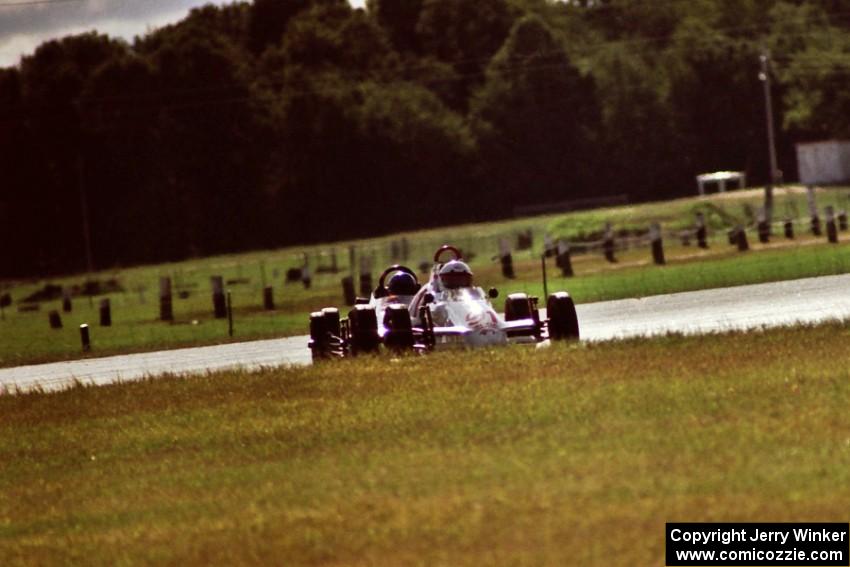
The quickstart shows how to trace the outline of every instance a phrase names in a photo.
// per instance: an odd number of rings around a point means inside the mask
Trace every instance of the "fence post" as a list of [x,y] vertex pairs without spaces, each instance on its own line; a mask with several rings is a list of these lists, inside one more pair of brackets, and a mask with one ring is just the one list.
[[112,321],[111,316],[111,307],[109,298],[104,298],[100,300],[99,311],[99,319],[100,325],[106,327],[111,326]]
[[807,186],[807,202],[808,204],[811,222],[810,221],[811,231],[814,236],[821,236],[822,232],[820,219],[818,213],[815,195],[815,187],[810,185],[811,186]]
[[360,273],[359,280],[359,287],[360,295],[364,297],[369,297],[373,290],[372,276],[370,272]]
[[833,243],[838,243],[838,237],[836,221],[834,213],[834,208],[831,206],[827,206],[825,210],[825,217],[827,232],[828,242]]
[[263,292],[264,310],[274,310],[275,308],[274,300],[273,295],[273,290],[272,286],[265,286]]
[[62,329],[62,324],[61,317],[58,311],[54,310],[51,310],[48,315],[49,323],[51,329]]
[[232,299],[231,292],[229,289],[226,293],[226,307],[228,323],[228,333],[229,337],[233,337],[233,320]]
[[530,229],[526,229],[526,230],[517,234],[517,250],[527,250],[532,248],[533,244],[533,234]]
[[611,223],[607,222],[605,228],[603,245],[604,255],[606,260],[613,263],[616,262],[615,253],[615,249],[613,231]]
[[557,245],[557,250],[556,265],[561,269],[562,277],[572,277],[574,274],[571,262],[570,248],[568,243],[562,240],[558,240]]
[[410,246],[408,241],[406,237],[401,238],[401,257],[402,261],[407,262],[409,258],[410,252]]
[[515,274],[512,259],[510,245],[507,239],[502,238],[499,243],[500,251],[499,258],[503,277],[510,279],[515,279]]
[[350,306],[355,304],[356,296],[353,277],[349,275],[342,278],[341,282],[343,290],[344,302],[345,304]]
[[704,214],[702,212],[698,212],[696,216],[697,218],[696,235],[698,246],[699,248],[706,249],[708,248],[707,237],[707,231]]
[[649,235],[651,243],[653,261],[657,265],[661,265],[665,264],[665,260],[663,248],[663,244],[660,225],[659,223],[654,223],[650,226]]
[[5,316],[4,309],[11,305],[12,301],[10,293],[5,293],[0,296],[0,319],[5,320]]
[[85,352],[89,352],[91,349],[91,344],[88,324],[83,323],[85,324],[81,324],[79,328],[80,332],[82,351]]
[[738,250],[742,252],[749,250],[749,246],[747,237],[745,229],[742,225],[737,225],[737,233],[735,239],[737,244]]
[[215,318],[219,319],[224,318],[227,316],[226,302],[224,290],[223,276],[211,276],[210,281],[211,281],[212,291],[213,313]]
[[62,301],[62,311],[66,313],[72,312],[72,305],[71,292],[69,288],[65,286],[62,291],[63,298]]
[[792,219],[789,218],[784,221],[784,234],[787,239],[794,239],[794,227]]
[[555,256],[557,252],[555,244],[552,240],[551,236],[547,233],[544,233],[544,256],[548,257]]
[[165,321],[173,321],[173,306],[172,302],[171,277],[160,277],[160,320]]
[[359,262],[359,292],[362,297],[370,297],[373,290],[372,277],[371,271],[372,267],[372,262],[370,257],[361,251]]
[[544,292],[543,296],[548,298],[548,289],[546,259],[547,258],[546,254],[541,254],[541,262],[543,281],[543,288]]
[[758,215],[758,219],[757,228],[759,241],[764,244],[769,243],[770,233],[770,225],[767,219],[767,214],[764,208],[760,208]]

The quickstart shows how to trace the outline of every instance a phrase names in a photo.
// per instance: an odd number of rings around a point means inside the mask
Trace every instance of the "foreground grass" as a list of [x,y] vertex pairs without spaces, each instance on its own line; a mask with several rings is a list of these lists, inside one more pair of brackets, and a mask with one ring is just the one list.
[[850,326],[836,324],[761,333],[556,346],[547,350],[515,348],[397,360],[369,359],[252,374],[233,373],[0,398],[0,561],[1,565],[54,564],[518,565],[661,565],[665,521],[846,521],[850,498],[850,379]]

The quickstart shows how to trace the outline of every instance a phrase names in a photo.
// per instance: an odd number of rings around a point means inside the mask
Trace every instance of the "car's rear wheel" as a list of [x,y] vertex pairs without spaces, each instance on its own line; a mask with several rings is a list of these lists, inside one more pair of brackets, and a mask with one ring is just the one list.
[[531,303],[526,293],[519,292],[508,295],[505,301],[505,321],[511,321],[532,318]]
[[573,300],[567,292],[561,291],[550,295],[547,301],[548,333],[551,340],[575,340],[579,339],[579,325],[575,305]]
[[358,354],[377,351],[380,342],[378,334],[376,313],[374,307],[366,305],[355,305],[349,314],[350,334],[350,344],[352,354]]
[[391,304],[387,308],[384,314],[384,325],[387,330],[384,340],[386,346],[395,351],[402,351],[414,348],[414,339],[412,321],[408,310],[403,304]]

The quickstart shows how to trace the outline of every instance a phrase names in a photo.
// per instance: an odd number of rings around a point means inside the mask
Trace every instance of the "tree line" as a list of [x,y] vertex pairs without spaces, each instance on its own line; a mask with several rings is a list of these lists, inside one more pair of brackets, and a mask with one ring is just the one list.
[[758,56],[770,53],[780,166],[788,179],[795,177],[794,142],[850,135],[850,1],[686,0],[369,0],[366,9],[352,9],[345,0],[259,0],[192,10],[185,19],[127,42],[94,32],[47,41],[13,67],[0,70],[0,232],[3,254],[0,276],[44,275],[87,269],[83,223],[89,226],[92,263],[98,268],[376,234],[414,228],[507,217],[517,206],[628,192],[635,201],[693,193],[694,174],[719,169],[744,169],[755,183],[768,178],[764,102]]

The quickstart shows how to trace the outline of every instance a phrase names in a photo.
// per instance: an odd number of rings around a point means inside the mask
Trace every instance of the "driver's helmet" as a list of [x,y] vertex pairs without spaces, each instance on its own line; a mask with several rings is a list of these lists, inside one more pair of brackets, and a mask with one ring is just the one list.
[[414,276],[408,273],[399,271],[394,274],[390,279],[386,287],[391,295],[414,295],[419,289],[419,285]]
[[445,263],[439,270],[439,278],[444,288],[449,289],[455,289],[463,287],[468,287],[472,286],[473,277],[473,273],[469,267],[465,262],[458,260],[452,260]]

